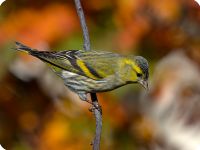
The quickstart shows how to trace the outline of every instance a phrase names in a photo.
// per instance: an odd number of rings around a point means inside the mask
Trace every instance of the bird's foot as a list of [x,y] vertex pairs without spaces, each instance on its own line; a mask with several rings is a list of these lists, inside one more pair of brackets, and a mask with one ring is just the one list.
[[97,109],[101,114],[102,112],[101,106],[98,104],[99,103],[95,101],[93,102],[87,99],[87,94],[85,93],[78,93],[79,96],[81,100],[82,100],[92,105],[90,109],[89,110],[89,111],[94,112],[95,109]]
[[86,102],[92,105],[94,104],[89,100],[83,100]]
[[89,111],[94,112],[96,108],[102,115],[102,110],[101,106],[97,103],[94,103],[90,102],[92,105],[90,109],[89,107]]

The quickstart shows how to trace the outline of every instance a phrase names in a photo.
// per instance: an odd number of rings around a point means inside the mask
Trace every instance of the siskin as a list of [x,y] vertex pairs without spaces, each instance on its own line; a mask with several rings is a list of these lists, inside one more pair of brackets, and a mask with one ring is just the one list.
[[148,67],[148,63],[146,59],[140,56],[124,56],[115,53],[103,51],[97,51],[71,50],[67,50],[58,52],[54,52],[38,51],[35,49],[30,48],[16,41],[16,50],[27,52],[29,54],[38,58],[48,64],[52,68],[54,72],[64,80],[64,84],[72,91],[79,95],[81,100],[87,101],[87,93],[92,93],[109,91],[130,83],[140,83],[144,88],[148,89],[148,80],[149,74]]

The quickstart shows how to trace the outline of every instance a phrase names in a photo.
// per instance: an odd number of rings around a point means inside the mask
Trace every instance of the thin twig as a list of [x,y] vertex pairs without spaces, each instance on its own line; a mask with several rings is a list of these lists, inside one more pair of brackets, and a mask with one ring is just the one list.
[[83,33],[84,44],[83,45],[84,50],[85,50],[89,51],[90,49],[90,45],[91,45],[90,43],[89,34],[85,19],[84,13],[81,5],[80,0],[75,0],[75,2],[77,13],[78,14],[81,25],[81,26]]
[[98,102],[98,100],[96,94],[97,93],[91,93],[91,97],[94,108],[93,112],[95,116],[96,122],[96,127],[95,136],[92,144],[93,146],[93,150],[99,150],[100,148],[100,142],[102,127],[102,111],[101,107]]
[[[92,141],[93,150],[99,150],[100,148],[100,142],[102,127],[102,111],[101,107],[98,102],[98,100],[96,94],[97,93],[91,93],[91,98],[94,110],[92,111],[95,117],[96,123],[96,127],[95,136],[93,142]],[[86,23],[83,10],[81,5],[80,0],[74,0],[75,2],[76,8],[79,18],[81,25],[81,26],[83,33],[84,44],[83,45],[84,50],[89,51],[90,49],[90,43],[89,34]]]

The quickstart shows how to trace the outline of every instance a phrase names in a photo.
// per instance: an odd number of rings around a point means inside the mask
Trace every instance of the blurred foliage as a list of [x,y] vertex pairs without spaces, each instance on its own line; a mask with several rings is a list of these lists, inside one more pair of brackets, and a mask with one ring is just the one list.
[[[187,63],[194,67],[194,74],[199,74],[200,58],[200,7],[192,0],[82,0],[83,5],[91,37],[92,48],[118,52],[118,53],[129,54],[142,55],[148,59],[150,64],[151,80],[151,89],[148,94],[144,92],[142,88],[137,85],[130,85],[111,92],[98,94],[103,110],[103,131],[102,136],[101,149],[132,150],[154,150],[158,149],[169,150],[177,149],[177,147],[172,146],[166,141],[165,132],[158,132],[165,130],[158,126],[162,125],[163,119],[167,121],[169,114],[162,110],[167,110],[167,108],[176,105],[173,101],[170,105],[166,105],[171,100],[164,97],[171,94],[179,78],[182,82],[190,83],[190,81],[179,77],[180,73],[186,76],[197,79],[197,84],[200,79],[187,73],[188,69],[184,70]],[[14,41],[19,41],[39,50],[47,50],[82,49],[82,33],[73,1],[69,1],[60,0],[56,1],[50,0],[42,0],[38,1],[30,0],[14,0],[16,1],[7,0],[0,7],[0,142],[6,149],[19,150],[30,150],[34,149],[43,150],[85,150],[90,149],[90,142],[94,136],[95,126],[94,118],[88,110],[89,105],[81,101],[72,93],[65,88],[61,80],[56,77],[45,65],[38,60],[26,55],[16,52],[12,49]],[[176,58],[183,57],[185,64],[180,63],[181,69],[172,63],[168,65],[160,65],[163,72],[157,75],[152,73],[157,66],[159,62],[163,62],[162,58],[170,58],[169,54]],[[180,107],[187,109],[187,96],[192,97],[200,87],[194,87],[190,86],[184,90],[177,89],[182,92],[176,100],[180,99]],[[198,117],[192,113],[190,119],[186,121],[193,125]],[[155,112],[161,115],[161,119],[155,119]],[[176,51],[183,53],[183,55],[175,55]],[[176,113],[184,111],[181,109],[173,112]],[[166,59],[166,62],[178,62]],[[183,71],[177,72],[178,68]],[[174,124],[179,120],[175,119]],[[185,101],[181,101],[183,96]],[[200,108],[195,107],[196,111]]]

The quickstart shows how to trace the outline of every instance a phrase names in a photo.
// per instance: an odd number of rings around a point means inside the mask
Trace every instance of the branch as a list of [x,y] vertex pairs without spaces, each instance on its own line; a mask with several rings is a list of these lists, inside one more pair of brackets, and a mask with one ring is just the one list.
[[101,131],[102,129],[102,111],[101,107],[98,102],[98,100],[96,94],[97,93],[91,93],[91,97],[94,108],[93,113],[95,115],[96,125],[95,137],[92,144],[93,146],[93,150],[99,150],[100,146]]
[[81,26],[83,33],[84,44],[83,46],[84,50],[85,50],[89,51],[90,49],[90,43],[89,34],[86,23],[83,10],[81,5],[80,0],[75,0],[75,2],[77,13],[78,14],[81,25]]
[[[95,117],[96,123],[96,127],[95,136],[93,142],[92,141],[93,150],[99,150],[100,148],[100,142],[102,126],[102,111],[101,107],[98,102],[98,100],[96,94],[97,93],[91,93],[91,98],[93,107],[92,111]],[[77,13],[78,14],[81,25],[81,26],[83,33],[84,44],[83,45],[84,50],[89,51],[90,49],[90,42],[89,35],[85,19],[83,10],[81,5],[80,0],[74,0],[75,2]]]

